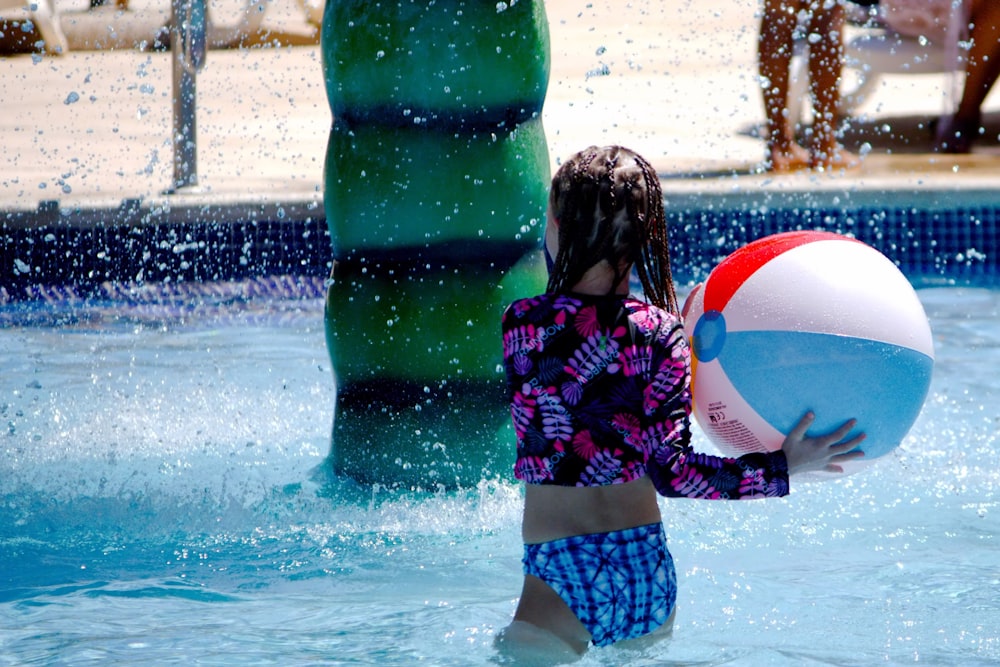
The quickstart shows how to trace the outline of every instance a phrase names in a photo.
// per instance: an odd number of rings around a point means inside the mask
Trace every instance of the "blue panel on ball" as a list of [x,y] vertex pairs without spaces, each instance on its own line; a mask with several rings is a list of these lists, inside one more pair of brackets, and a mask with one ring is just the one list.
[[692,346],[695,355],[699,362],[708,362],[714,360],[724,347],[726,338],[726,323],[723,314],[716,310],[710,310],[702,314],[697,323],[692,338]]
[[928,391],[933,365],[933,359],[913,349],[871,340],[817,333],[776,331],[728,332],[725,346],[717,358],[727,376],[744,399],[761,417],[782,433],[787,433],[808,409],[817,415],[810,434],[829,432],[851,417],[858,418],[858,429],[867,433],[862,448],[868,458],[878,458],[898,446],[919,414]]

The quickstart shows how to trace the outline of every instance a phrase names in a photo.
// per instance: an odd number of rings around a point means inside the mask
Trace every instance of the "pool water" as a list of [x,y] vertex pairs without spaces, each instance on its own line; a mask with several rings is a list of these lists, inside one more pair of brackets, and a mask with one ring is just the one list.
[[[520,587],[519,486],[498,478],[461,491],[396,491],[362,487],[323,473],[333,412],[334,386],[324,343],[321,295],[240,297],[222,290],[180,304],[153,299],[6,304],[0,307],[0,664],[467,665],[498,663],[492,638],[510,619]],[[789,498],[764,502],[661,501],[679,579],[679,610],[673,639],[641,650],[592,649],[582,665],[868,665],[872,664],[989,665],[1000,663],[1000,602],[998,462],[1000,423],[1000,290],[949,287],[919,290],[934,331],[937,361],[928,404],[900,449],[847,479],[798,485]],[[712,446],[696,431],[698,448]]]

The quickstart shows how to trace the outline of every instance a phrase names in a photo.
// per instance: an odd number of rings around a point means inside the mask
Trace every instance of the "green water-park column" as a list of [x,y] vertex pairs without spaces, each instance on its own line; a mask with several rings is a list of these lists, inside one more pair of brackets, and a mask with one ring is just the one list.
[[544,218],[549,177],[549,158],[541,118],[549,71],[548,29],[542,1],[525,0],[327,0],[321,46],[326,88],[333,115],[325,167],[325,208],[336,260],[326,303],[326,336],[337,385],[331,457],[336,472],[364,483],[423,488],[454,487],[509,474],[513,459],[513,436],[504,399],[500,319],[506,303],[544,288],[545,270],[538,251]]

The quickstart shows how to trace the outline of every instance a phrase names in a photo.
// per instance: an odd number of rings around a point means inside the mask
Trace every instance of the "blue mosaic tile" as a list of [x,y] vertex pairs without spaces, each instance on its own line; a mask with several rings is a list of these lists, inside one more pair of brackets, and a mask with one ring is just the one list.
[[[330,275],[333,254],[323,213],[293,217],[255,214],[242,221],[203,222],[198,218],[219,220],[224,211],[163,215],[133,207],[108,214],[109,224],[93,213],[82,216],[49,207],[33,216],[0,218],[0,298],[7,300],[30,298],[29,293],[69,286],[79,295],[106,289],[107,284],[225,281],[287,275],[322,279]],[[734,250],[755,239],[781,231],[815,229],[844,233],[871,245],[891,259],[916,284],[1000,284],[997,258],[1000,253],[1000,203],[936,207],[863,205],[851,208],[795,206],[746,208],[722,205],[706,196],[706,206],[667,210],[675,277],[680,284],[702,281],[716,264]],[[408,257],[397,250],[383,257],[365,257],[366,262],[406,268]],[[447,257],[471,257],[470,261],[483,261],[489,258],[450,248]],[[422,262],[435,261],[426,247],[408,253]],[[488,248],[485,253],[505,253],[508,249]]]

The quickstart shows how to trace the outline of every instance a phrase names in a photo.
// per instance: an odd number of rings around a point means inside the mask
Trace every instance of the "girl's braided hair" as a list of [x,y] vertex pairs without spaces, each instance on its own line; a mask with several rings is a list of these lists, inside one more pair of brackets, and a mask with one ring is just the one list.
[[617,286],[635,265],[646,299],[651,303],[675,314],[679,311],[670,267],[668,241],[662,194],[658,176],[646,160],[631,150],[618,146],[599,147],[592,146],[572,156],[558,170],[553,178],[549,198],[550,212],[557,222],[559,247],[549,278],[547,293],[565,292],[580,281],[587,270],[604,259],[614,272],[613,286]]

